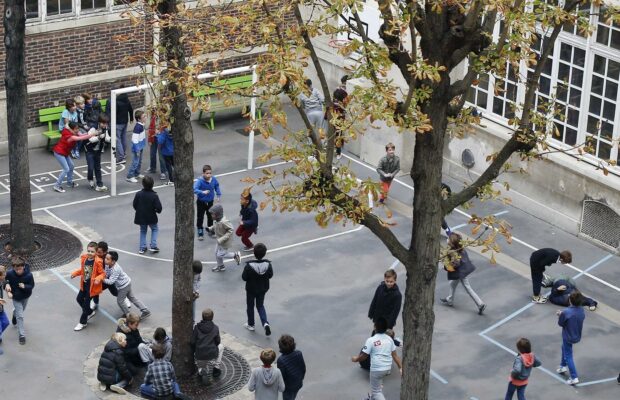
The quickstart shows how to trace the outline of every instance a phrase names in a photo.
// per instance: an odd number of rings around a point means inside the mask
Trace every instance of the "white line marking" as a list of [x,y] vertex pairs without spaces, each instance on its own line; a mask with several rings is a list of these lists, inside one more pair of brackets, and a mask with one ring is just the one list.
[[[352,161],[358,164],[371,170],[376,172],[376,169],[369,165],[363,162],[349,156],[343,153],[342,155]],[[394,179],[393,182],[396,182],[409,189],[414,190],[412,186],[405,183],[397,179]]]
[[397,259],[396,258],[389,268],[390,269],[395,270],[395,269],[398,265],[401,262]]
[[273,167],[285,164],[291,163],[293,161],[279,161],[281,162],[277,162],[270,164],[259,166],[256,167],[256,169],[267,168]]
[[[230,175],[231,175],[248,171],[247,169],[240,169],[242,170],[238,170],[225,173],[219,174],[215,176],[216,178],[219,177]],[[259,169],[264,167],[259,167],[261,168],[256,168]]]
[[439,381],[443,384],[448,384],[448,381],[442,377],[436,372],[432,369],[430,369],[430,373],[432,377],[433,377]]
[[601,383],[604,383],[617,380],[617,377],[614,376],[614,377],[587,382],[582,383],[575,385],[578,387],[588,386]]

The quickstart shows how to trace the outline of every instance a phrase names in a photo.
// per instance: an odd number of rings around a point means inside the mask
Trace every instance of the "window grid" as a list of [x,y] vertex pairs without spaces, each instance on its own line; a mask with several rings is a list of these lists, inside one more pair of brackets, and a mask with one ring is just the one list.
[[596,37],[596,42],[601,44],[612,48],[616,50],[620,50],[620,24],[613,22],[611,26],[605,23],[606,15],[606,7],[601,7],[600,11],[600,15],[601,15],[598,19]]

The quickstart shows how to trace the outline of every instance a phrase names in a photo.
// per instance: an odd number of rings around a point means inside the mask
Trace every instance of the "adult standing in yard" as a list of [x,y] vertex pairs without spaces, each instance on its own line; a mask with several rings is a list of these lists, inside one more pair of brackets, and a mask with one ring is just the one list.
[[572,262],[572,255],[570,251],[566,250],[560,252],[557,250],[550,248],[543,248],[533,252],[530,257],[530,263],[533,291],[532,302],[540,304],[546,303],[547,299],[540,296],[541,287],[545,269],[552,264],[559,262],[563,264],[567,264]]
[[[116,135],[117,139],[116,144],[116,162],[123,165],[126,161],[126,136],[128,124],[129,122],[133,122],[133,118],[134,112],[127,93],[122,93],[117,96],[116,101]],[[111,101],[108,101],[106,107],[106,113],[111,116],[110,108],[111,106]],[[121,89],[125,87],[124,85],[119,85]]]
[[139,254],[144,254],[147,249],[146,239],[147,235],[147,230],[150,226],[151,231],[150,252],[155,253],[160,252],[157,246],[158,228],[158,219],[157,214],[161,213],[162,207],[160,200],[157,194],[153,189],[154,183],[153,179],[149,176],[145,176],[142,181],[143,189],[136,193],[133,202],[133,207],[135,211],[134,223],[140,226],[140,237]]

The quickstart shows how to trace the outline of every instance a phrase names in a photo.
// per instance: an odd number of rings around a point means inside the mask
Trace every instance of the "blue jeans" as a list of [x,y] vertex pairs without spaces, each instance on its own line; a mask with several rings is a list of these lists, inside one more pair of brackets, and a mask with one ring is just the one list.
[[165,173],[167,172],[164,159],[161,153],[158,149],[157,143],[150,144],[150,163],[149,168],[152,172],[156,172],[157,168],[157,161],[159,158],[160,169],[160,173]]
[[517,395],[517,399],[520,400],[526,400],[525,395],[525,390],[527,386],[527,385],[520,386],[516,386],[511,382],[509,382],[508,385],[507,391],[505,396],[505,400],[512,400],[515,391],[516,389]]
[[255,305],[259,315],[261,322],[263,326],[268,322],[265,308],[264,307],[264,301],[265,293],[260,294],[256,295],[246,292],[247,313],[248,325],[253,326],[255,325],[254,307]]
[[147,228],[150,227],[151,229],[151,236],[150,247],[153,248],[157,247],[158,225],[156,224],[151,224],[149,225],[140,225],[140,250],[147,248],[146,241],[147,232]]
[[1,338],[2,334],[4,331],[9,325],[9,321],[7,316],[5,312],[3,311],[1,312],[0,313],[0,336]]
[[568,367],[571,379],[577,378],[578,376],[573,358],[573,344],[563,340],[562,347],[562,357],[560,365],[562,367]]
[[25,337],[24,320],[23,315],[28,303],[28,298],[21,300],[17,300],[13,299],[14,311],[14,315],[16,319],[18,332],[20,337]]
[[72,160],[70,156],[63,156],[55,152],[54,151],[54,156],[59,163],[62,169],[58,177],[56,184],[57,187],[60,187],[66,175],[68,185],[69,184],[70,186],[73,182],[73,173],[74,165]]
[[[140,390],[141,394],[150,398],[156,398],[156,395],[153,389],[153,385],[151,384],[141,384],[140,386]],[[181,393],[180,388],[177,382],[173,382],[173,393],[176,395]]]
[[125,149],[126,151],[126,138],[127,124],[116,124],[116,139],[117,137],[116,146],[116,158],[118,162],[125,159],[126,154]]
[[138,151],[140,152],[132,152],[132,162],[128,172],[127,178],[137,177],[140,173],[142,158],[143,150]]

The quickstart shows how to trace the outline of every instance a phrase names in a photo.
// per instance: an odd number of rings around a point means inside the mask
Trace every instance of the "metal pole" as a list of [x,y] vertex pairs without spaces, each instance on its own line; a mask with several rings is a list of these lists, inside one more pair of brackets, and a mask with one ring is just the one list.
[[116,184],[116,140],[117,142],[116,127],[116,91],[112,89],[111,93],[110,104],[110,114],[111,112],[110,121],[111,143],[111,183],[111,195],[112,197],[116,196],[117,189]]
[[253,169],[254,138],[254,131],[253,126],[256,120],[256,84],[258,80],[256,69],[256,64],[251,67],[252,71],[252,81],[253,89],[250,108],[250,121],[252,128],[249,133],[248,152],[247,169],[249,170]]

